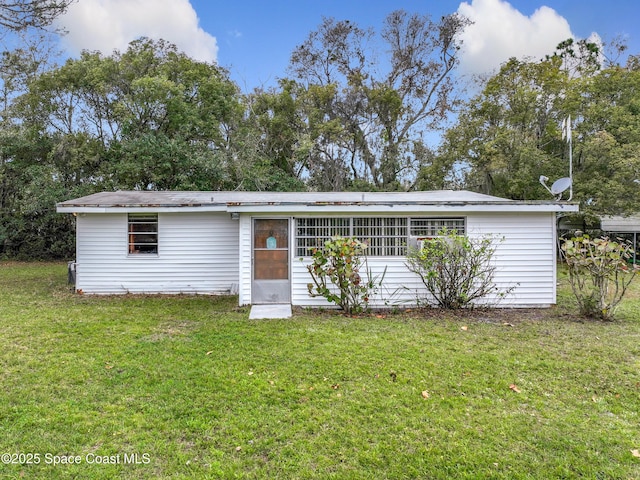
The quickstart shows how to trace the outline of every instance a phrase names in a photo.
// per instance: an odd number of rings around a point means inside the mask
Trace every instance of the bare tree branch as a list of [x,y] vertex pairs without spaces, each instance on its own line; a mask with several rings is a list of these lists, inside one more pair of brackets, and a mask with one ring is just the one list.
[[77,0],[0,0],[0,26],[9,31],[18,32],[29,28],[44,29],[52,24],[56,18],[66,12],[67,8]]

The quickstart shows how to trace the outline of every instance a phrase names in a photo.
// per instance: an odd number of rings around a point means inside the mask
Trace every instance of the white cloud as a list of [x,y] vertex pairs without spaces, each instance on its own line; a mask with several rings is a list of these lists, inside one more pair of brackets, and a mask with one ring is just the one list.
[[123,52],[132,40],[144,36],[155,39],[164,39],[176,45],[189,56],[197,60],[216,63],[218,49],[217,40],[198,26],[198,17],[189,0],[82,0],[72,4],[65,15],[58,19],[58,25],[63,27],[69,32],[61,41],[70,54],[76,55],[84,49],[100,51],[107,55],[112,53],[115,48]]
[[464,73],[477,74],[495,72],[503,62],[512,57],[521,58],[530,57],[534,59],[541,59],[547,54],[553,53],[558,43],[573,36],[567,21],[554,10],[546,6],[540,7],[528,18],[505,1],[499,0],[472,0],[471,4],[464,2],[459,5],[458,12],[471,20],[475,23],[469,26],[461,36],[464,43],[461,53],[461,69]]

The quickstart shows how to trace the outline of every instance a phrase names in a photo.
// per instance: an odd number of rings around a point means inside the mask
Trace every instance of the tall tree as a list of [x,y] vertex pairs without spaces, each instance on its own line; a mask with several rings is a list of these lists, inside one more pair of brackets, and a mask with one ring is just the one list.
[[[47,254],[48,249],[30,248],[34,245],[27,238],[36,239],[42,232],[42,223],[39,219],[45,217],[52,218],[56,198],[48,196],[51,191],[43,188],[42,182],[36,189],[31,187],[38,172],[34,166],[45,162],[52,143],[40,136],[37,129],[32,129],[26,121],[18,100],[28,92],[29,86],[43,71],[50,67],[50,47],[47,36],[41,33],[26,34],[22,32],[18,35],[21,40],[19,48],[11,51],[5,49],[0,57],[0,254],[36,257]],[[72,229],[66,224],[66,235],[59,231],[54,236],[62,243],[72,235]],[[45,183],[50,179],[50,173],[41,172]],[[72,239],[68,244],[73,245]]]
[[[562,142],[559,127],[561,120],[567,115],[566,106],[571,102],[568,93],[569,77],[562,68],[562,60],[558,57],[553,57],[541,62],[532,63],[512,58],[502,66],[499,73],[488,81],[482,93],[466,102],[459,115],[456,125],[445,133],[437,164],[443,165],[448,170],[450,178],[455,178],[456,173],[464,172],[464,187],[484,193],[518,199],[539,198],[547,193],[536,180],[542,174],[552,177],[563,172],[566,177],[568,164],[564,158],[565,146]],[[431,187],[423,184],[423,188]]]
[[576,126],[578,137],[578,142],[575,149],[575,169],[577,173],[575,189],[577,195],[587,209],[597,213],[614,214],[637,214],[640,209],[640,68],[632,56],[626,66],[613,66],[603,70],[583,83],[583,92],[581,97],[579,122]]
[[105,56],[96,52],[84,52],[79,59],[70,59],[64,65],[41,76],[31,86],[29,94],[22,99],[25,115],[34,126],[38,125],[48,135],[55,137],[61,146],[75,144],[74,138],[84,135],[98,142],[103,150],[98,159],[93,155],[84,158],[93,165],[101,164],[101,174],[90,173],[87,181],[94,182],[99,179],[106,188],[174,189],[216,189],[224,187],[224,165],[229,147],[229,128],[243,115],[237,87],[229,80],[227,72],[219,67],[191,59],[167,42],[141,39],[132,42],[126,52]]
[[512,59],[503,65],[499,73],[489,80],[480,94],[465,103],[455,126],[447,131],[432,168],[423,170],[420,177],[420,187],[429,188],[444,178],[444,182],[481,192],[514,199],[551,199],[550,193],[539,184],[541,174],[555,180],[569,175],[569,150],[561,131],[563,121],[570,115],[573,129],[573,200],[580,201],[582,212],[595,214],[636,212],[640,207],[640,111],[638,107],[640,72],[632,56],[627,66],[613,65],[603,69],[596,61],[600,54],[590,46],[581,47],[576,54],[571,43],[562,42],[559,53],[537,62]]
[[[0,216],[0,237],[4,255],[39,257],[71,255],[73,240],[68,218],[55,214],[55,203],[63,199],[109,189],[230,189],[228,165],[237,156],[230,139],[243,117],[243,108],[237,88],[222,68],[190,59],[167,42],[142,39],[132,43],[125,52],[106,56],[93,52],[84,52],[79,59],[70,59],[62,66],[30,77],[26,82],[26,94],[17,90],[7,91],[8,105],[0,133],[5,141],[0,147],[3,163],[1,182],[3,206]],[[12,56],[4,56],[5,87],[9,88],[30,72],[30,64],[17,62]]]
[[263,190],[290,191],[302,190],[306,187],[300,176],[301,170],[309,151],[307,137],[308,133],[301,106],[304,92],[295,82],[281,79],[279,88],[266,91],[258,90],[244,98],[246,114],[235,131],[232,140],[232,150],[238,154],[231,166],[232,181],[243,189],[263,191]]
[[[322,113],[322,121],[331,126],[329,135],[319,135],[314,139],[318,162],[308,164],[310,178],[329,178],[321,173],[314,172],[316,165],[324,170],[348,174],[353,182],[366,181],[381,189],[403,188],[402,182],[414,178],[420,159],[415,151],[424,151],[424,133],[437,127],[451,109],[453,86],[451,74],[458,61],[458,35],[469,22],[457,14],[446,16],[436,23],[427,16],[396,11],[387,16],[378,43],[372,30],[363,30],[351,22],[325,19],[317,31],[312,32],[304,43],[295,49],[291,57],[290,73],[310,91],[314,88],[332,89],[332,95],[313,105]],[[379,58],[378,52],[388,52],[388,57]],[[333,187],[319,183],[318,188]]]

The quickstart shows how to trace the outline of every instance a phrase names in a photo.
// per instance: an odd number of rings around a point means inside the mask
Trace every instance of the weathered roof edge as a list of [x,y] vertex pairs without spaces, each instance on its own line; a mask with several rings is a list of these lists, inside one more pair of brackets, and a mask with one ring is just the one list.
[[322,208],[330,206],[337,211],[355,207],[366,210],[395,207],[430,206],[440,209],[460,208],[466,210],[475,206],[495,210],[499,207],[505,207],[509,212],[521,207],[526,210],[537,209],[544,211],[578,211],[577,204],[563,202],[532,200],[518,201],[466,191],[441,190],[437,191],[403,192],[240,192],[130,191],[102,192],[56,204],[59,213],[122,211],[134,209],[174,211],[262,211],[269,210],[292,211],[312,207]]

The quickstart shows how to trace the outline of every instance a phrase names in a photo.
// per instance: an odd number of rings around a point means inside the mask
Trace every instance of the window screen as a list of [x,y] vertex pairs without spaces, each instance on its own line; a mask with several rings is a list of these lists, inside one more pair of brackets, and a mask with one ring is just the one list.
[[310,256],[314,248],[321,248],[327,240],[335,236],[348,237],[354,237],[370,245],[366,254],[370,256],[404,256],[407,252],[407,246],[411,237],[437,237],[443,229],[451,230],[459,234],[465,234],[465,218],[425,217],[332,217],[313,218],[297,218],[296,223],[296,255],[301,257]]
[[410,235],[413,237],[434,237],[439,236],[442,231],[446,229],[448,231],[463,235],[465,234],[465,218],[410,218]]
[[346,237],[350,236],[350,218],[298,218],[296,228],[296,252],[297,256],[310,256],[314,248],[321,248],[325,242],[335,236]]
[[128,219],[128,254],[158,254],[158,218],[157,214],[129,214]]

